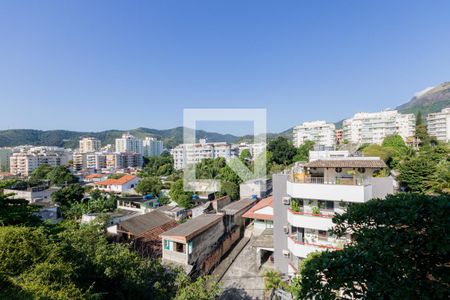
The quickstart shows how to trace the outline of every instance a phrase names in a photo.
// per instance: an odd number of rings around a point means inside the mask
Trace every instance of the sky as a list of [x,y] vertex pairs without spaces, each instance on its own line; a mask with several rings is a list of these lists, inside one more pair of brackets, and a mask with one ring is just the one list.
[[[194,0],[130,1],[98,0],[76,1],[18,1],[2,0],[0,4],[0,129],[63,129],[81,131],[94,131],[143,127],[165,129],[183,125],[183,108],[267,108],[267,124],[269,132],[280,132],[305,121],[320,120],[337,121],[361,111],[378,111],[385,108],[393,108],[407,101],[420,90],[450,80],[450,1],[312,1],[206,1]],[[244,135],[253,129],[251,125],[225,125],[206,122],[204,129]]]

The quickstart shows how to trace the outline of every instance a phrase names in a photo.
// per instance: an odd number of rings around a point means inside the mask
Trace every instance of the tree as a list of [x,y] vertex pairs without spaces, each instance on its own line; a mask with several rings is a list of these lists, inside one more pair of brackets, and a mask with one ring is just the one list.
[[188,191],[184,191],[184,186],[183,179],[178,179],[172,186],[170,190],[169,194],[172,200],[177,203],[180,207],[187,208],[191,207],[192,205],[192,199],[193,193]]
[[84,190],[82,186],[78,184],[72,184],[65,187],[64,187],[53,193],[51,197],[53,202],[58,204],[63,207],[67,207],[74,203],[76,203],[80,202],[83,198],[84,194]]
[[345,214],[334,216],[333,221],[336,225],[331,232],[339,237],[351,235],[353,242],[340,251],[315,253],[302,262],[300,269],[300,277],[296,278],[293,287],[294,294],[297,298],[334,299],[341,297],[347,299],[448,299],[450,292],[448,285],[450,278],[448,266],[450,251],[450,242],[448,236],[450,229],[450,196],[429,196],[418,194],[399,194],[389,196],[384,200],[372,200],[362,204],[350,204]]
[[158,196],[163,186],[163,185],[159,177],[154,176],[152,177],[146,177],[141,180],[137,185],[135,189],[136,191],[142,195],[153,194],[154,196]]
[[250,161],[251,161],[252,157],[252,156],[249,149],[244,149],[239,156],[239,158],[242,162],[246,163]]
[[197,280],[193,281],[186,275],[181,272],[177,278],[176,282],[178,289],[174,299],[177,300],[212,300],[216,299],[220,294],[220,284],[213,277],[209,276],[203,276],[198,278]]
[[172,156],[170,155],[164,155],[153,157],[145,157],[145,164],[143,169],[140,174],[141,177],[165,176],[171,175],[174,171],[174,164]]
[[294,156],[297,154],[297,150],[294,146],[291,141],[284,137],[280,136],[276,139],[271,141],[267,146],[267,150],[271,152],[273,156],[272,157],[273,161],[278,164],[285,165],[285,166],[290,165],[293,161]]
[[309,151],[312,151],[314,148],[314,144],[316,144],[312,141],[305,141],[305,143],[301,145],[297,148],[297,152],[293,159],[295,162],[304,161],[308,161],[309,159]]
[[362,151],[363,151],[364,156],[370,156],[379,157],[384,161],[387,163],[392,159],[393,154],[392,149],[387,148],[380,145],[374,144],[370,144],[365,147]]
[[51,172],[53,168],[53,167],[47,164],[41,164],[34,170],[33,171],[31,175],[31,179],[36,180],[42,180],[47,178],[47,174]]
[[49,180],[50,181],[52,185],[61,186],[78,182],[78,180],[66,167],[62,166],[57,166],[53,168],[52,167],[51,171],[46,174],[45,178]]
[[220,193],[223,195],[229,195],[232,200],[236,200],[239,199],[239,194],[240,196],[239,189],[239,185],[233,182],[226,181],[222,181],[221,184],[221,188]]
[[26,225],[31,226],[40,224],[40,218],[36,214],[38,207],[29,205],[28,201],[21,199],[11,199],[8,195],[0,194],[0,226],[13,225]]
[[402,153],[402,152],[406,152],[408,148],[405,143],[403,139],[400,135],[396,134],[392,135],[390,135],[384,138],[382,145],[384,147],[388,147],[394,150],[394,151]]

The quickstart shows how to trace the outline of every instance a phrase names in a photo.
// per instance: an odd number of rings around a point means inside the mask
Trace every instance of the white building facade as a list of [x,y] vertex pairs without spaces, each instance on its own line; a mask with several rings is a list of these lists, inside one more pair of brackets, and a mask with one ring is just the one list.
[[383,112],[369,113],[364,112],[355,114],[352,118],[347,119],[343,121],[344,140],[356,144],[381,144],[386,136],[397,134],[400,135],[405,141],[414,136],[415,130],[415,123],[416,119],[414,114],[401,114],[394,110],[381,111]]
[[132,135],[128,133],[127,134],[123,134],[122,137],[115,140],[115,152],[134,152],[143,155],[143,142],[141,139],[137,138]]
[[327,123],[326,121],[315,121],[311,122],[306,122],[293,128],[293,142],[296,147],[303,145],[307,141],[314,141],[316,146],[333,147],[335,146],[335,125],[331,123]]
[[373,177],[387,167],[383,161],[378,158],[363,157],[349,158],[335,159],[321,159],[313,161],[293,170],[291,174],[278,174],[273,177],[274,234],[275,266],[278,270],[288,275],[297,274],[299,262],[307,257],[311,252],[342,249],[344,245],[350,241],[350,236],[339,237],[332,235],[329,231],[334,225],[332,219],[335,214],[344,212],[347,203],[364,203],[374,198],[383,198],[394,191],[394,181],[392,177]]
[[232,157],[231,145],[227,143],[207,143],[206,140],[200,140],[200,143],[190,144],[181,144],[176,147],[171,151],[174,161],[174,168],[178,170],[183,168],[187,165],[195,164],[206,158],[215,158],[222,157],[226,159]]
[[450,142],[450,106],[441,110],[441,112],[432,113],[428,114],[427,119],[427,130],[429,135],[436,137],[437,140],[445,142]]
[[101,148],[101,141],[98,139],[91,137],[85,137],[79,140],[79,152],[82,153],[87,153],[99,151]]
[[151,157],[152,156],[160,156],[163,151],[163,142],[153,137],[146,137],[143,141],[143,156]]
[[44,147],[37,147],[23,148],[20,152],[14,153],[10,156],[10,173],[14,175],[24,176],[25,177],[30,176],[33,171],[41,165],[46,164],[53,166],[67,165],[72,158],[72,152],[67,149],[56,147]]

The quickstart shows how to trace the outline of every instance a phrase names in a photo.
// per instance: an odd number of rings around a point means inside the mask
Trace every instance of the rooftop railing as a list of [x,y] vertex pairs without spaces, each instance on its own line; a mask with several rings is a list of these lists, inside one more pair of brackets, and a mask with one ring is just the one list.
[[371,183],[367,179],[363,178],[359,178],[354,176],[352,177],[319,177],[309,176],[299,177],[294,173],[289,176],[289,181],[296,183],[320,184],[341,185],[366,185]]

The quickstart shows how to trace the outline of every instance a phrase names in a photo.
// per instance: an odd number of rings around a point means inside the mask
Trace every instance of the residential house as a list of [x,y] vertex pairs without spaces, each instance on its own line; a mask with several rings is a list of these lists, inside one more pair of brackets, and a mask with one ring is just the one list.
[[94,187],[99,190],[107,192],[120,193],[133,193],[136,186],[140,180],[138,177],[128,174],[126,174],[121,177],[117,179],[111,178],[107,179],[103,181],[99,181],[94,183]]

